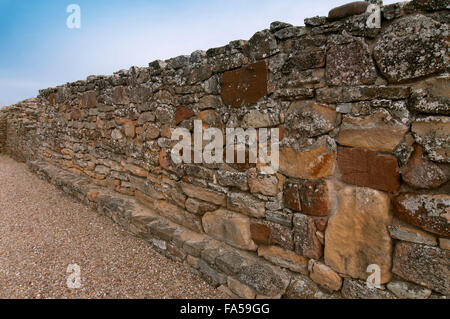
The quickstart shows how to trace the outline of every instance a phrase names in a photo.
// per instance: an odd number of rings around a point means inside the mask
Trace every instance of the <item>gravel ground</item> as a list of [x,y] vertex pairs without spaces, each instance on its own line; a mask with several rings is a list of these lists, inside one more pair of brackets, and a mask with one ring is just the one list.
[[[209,285],[197,275],[191,272],[187,266],[172,261],[154,251],[148,243],[127,233],[106,217],[97,215],[93,210],[71,198],[30,172],[25,164],[19,163],[4,155],[0,156],[0,298],[227,298],[224,294]],[[68,264],[78,264],[81,270],[81,289],[67,289]]]

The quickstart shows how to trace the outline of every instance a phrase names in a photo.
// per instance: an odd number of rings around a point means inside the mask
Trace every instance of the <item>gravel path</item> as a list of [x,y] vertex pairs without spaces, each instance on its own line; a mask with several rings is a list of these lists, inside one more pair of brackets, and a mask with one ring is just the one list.
[[[19,163],[4,155],[0,155],[0,298],[227,298],[224,294],[211,287],[197,275],[192,273],[187,266],[172,261],[154,251],[148,243],[127,233],[106,217],[97,215],[94,211],[66,195],[50,184],[40,179],[29,171],[25,164]],[[76,264],[80,266],[82,287],[78,289],[67,289],[68,264]]]

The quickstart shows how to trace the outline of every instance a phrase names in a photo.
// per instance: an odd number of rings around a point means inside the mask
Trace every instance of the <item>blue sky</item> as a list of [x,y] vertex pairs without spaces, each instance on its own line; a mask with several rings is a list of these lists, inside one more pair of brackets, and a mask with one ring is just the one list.
[[[230,40],[249,39],[255,32],[269,27],[270,22],[278,20],[302,26],[304,18],[319,15],[326,15],[333,7],[347,3],[349,0],[168,0],[35,0],[0,0],[0,106],[12,104],[24,99],[36,96],[40,89],[86,78],[90,75],[109,74],[121,69],[127,69],[132,65],[143,66],[156,59],[165,59],[192,52],[198,49],[204,50],[227,44]],[[68,14],[66,9],[69,4],[78,4],[81,9],[81,29],[69,29],[66,25]],[[394,0],[384,0],[385,4],[398,2]]]

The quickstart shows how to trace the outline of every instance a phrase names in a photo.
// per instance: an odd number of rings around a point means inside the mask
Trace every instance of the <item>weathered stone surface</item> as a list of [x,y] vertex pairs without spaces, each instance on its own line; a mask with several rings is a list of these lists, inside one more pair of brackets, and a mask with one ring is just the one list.
[[302,256],[300,256],[291,251],[285,250],[276,246],[265,246],[263,245],[258,247],[258,255],[279,266],[290,269],[292,271],[308,275],[308,259]]
[[362,149],[344,148],[338,148],[338,166],[341,174],[341,178],[344,182],[360,186],[369,187],[390,192],[396,192],[400,187],[400,182],[398,164],[397,160],[394,156],[384,155],[379,155],[374,151]]
[[402,170],[402,180],[414,188],[423,189],[431,189],[436,188],[448,182],[450,178],[450,170],[448,167],[444,167],[428,160],[423,153],[423,147],[419,145],[416,145],[414,150],[409,159],[408,163]]
[[420,83],[414,87],[408,105],[411,109],[419,113],[441,114],[450,115],[450,77],[446,76],[442,76],[429,79]]
[[203,231],[202,225],[200,217],[191,214],[182,209],[175,205],[171,204],[165,200],[155,201],[155,209],[159,212],[164,216],[176,223],[184,226],[192,230],[197,232],[202,233]]
[[328,20],[332,21],[337,20],[354,15],[356,15],[364,13],[369,5],[369,3],[364,1],[355,1],[357,2],[352,2],[335,8],[330,11],[328,15]]
[[285,126],[289,128],[289,131],[300,133],[300,136],[312,137],[321,135],[335,129],[337,122],[337,114],[334,108],[316,103],[312,101],[299,101],[291,103],[286,115]]
[[404,242],[400,242],[396,246],[394,254],[393,272],[404,279],[429,288],[446,295],[450,295],[450,279],[448,275],[450,270],[450,251],[440,249],[435,247]]
[[257,296],[254,290],[248,286],[244,284],[232,277],[228,277],[228,281],[227,282],[228,286],[231,290],[234,293],[240,297],[246,299],[253,299]]
[[215,260],[215,263],[220,270],[229,275],[233,275],[237,273],[245,262],[245,259],[235,251],[229,250],[224,253],[220,254]]
[[197,215],[202,216],[207,212],[216,210],[218,208],[216,205],[206,202],[199,200],[194,199],[192,198],[188,198],[185,203],[186,210],[190,212]]
[[243,267],[238,276],[239,281],[244,283],[252,288],[259,294],[271,297],[285,293],[286,288],[289,284],[289,276],[285,272],[278,268],[268,266],[267,264],[261,263],[254,263]]
[[342,278],[335,272],[329,267],[321,263],[317,262],[313,260],[310,260],[309,268],[311,272],[310,275],[311,279],[321,286],[330,291],[337,291],[341,289],[342,285]]
[[241,124],[242,128],[267,128],[275,126],[281,123],[278,115],[272,111],[263,110],[250,110],[243,118]]
[[298,183],[294,182],[288,180],[284,185],[283,193],[284,201],[286,207],[295,211],[299,212],[302,210],[299,189],[300,191],[300,186]]
[[427,299],[431,295],[432,291],[428,289],[408,282],[400,281],[393,281],[387,284],[387,288],[400,299]]
[[248,188],[248,184],[247,175],[244,173],[240,172],[236,172],[224,170],[218,170],[216,173],[216,178],[218,183],[223,186],[237,187],[244,191],[249,189]]
[[342,103],[373,100],[376,99],[405,99],[409,97],[410,93],[410,88],[406,86],[388,86],[390,87],[382,86],[377,86],[360,86],[348,87],[344,86],[338,87],[325,87],[316,90],[316,98],[318,102],[331,104],[334,103]]
[[408,11],[421,10],[429,11],[442,10],[449,9],[449,5],[447,0],[413,0],[409,2],[408,2],[405,9]]
[[327,216],[332,206],[332,183],[329,181],[309,181],[301,184],[300,191],[300,195],[302,206],[302,213],[313,216],[324,217],[322,216]]
[[321,292],[317,285],[307,276],[299,275],[294,277],[287,289],[285,294],[283,297],[286,299],[301,299],[299,300],[308,299],[317,299]]
[[429,116],[431,117],[419,118],[412,124],[411,130],[414,134],[417,143],[421,144],[430,160],[443,163],[450,163],[450,118],[443,116]]
[[317,227],[313,218],[302,214],[295,214],[293,219],[294,229],[294,234],[295,250],[297,254],[310,258],[318,260],[323,256],[323,248],[322,244],[316,234],[317,230]]
[[314,48],[308,48],[304,50],[303,49],[301,54],[297,54],[287,60],[283,66],[281,71],[285,74],[289,74],[294,71],[302,71],[311,69],[322,68],[325,64],[325,57],[326,57],[324,49]]
[[213,212],[209,212],[204,215],[202,219],[203,227],[206,233],[212,237],[225,242],[235,247],[247,250],[256,250],[256,246],[251,238],[250,227],[250,219],[243,215],[235,213],[222,209]]
[[128,171],[134,175],[141,177],[147,177],[148,173],[149,172],[145,169],[136,165],[130,164],[126,164],[123,166],[126,171]]
[[227,276],[223,274],[218,272],[201,259],[199,259],[198,264],[198,268],[203,277],[207,282],[216,287],[222,284],[222,285],[227,283]]
[[136,133],[135,134],[136,130],[135,124],[131,121],[128,121],[124,123],[123,127],[125,135],[126,136],[132,138],[134,138]]
[[277,177],[273,175],[262,174],[258,174],[256,169],[252,169],[248,171],[248,182],[250,189],[251,193],[258,193],[269,196],[275,196],[278,192],[278,184],[279,182]]
[[287,28],[292,27],[292,24],[287,23],[279,21],[275,21],[270,24],[270,30],[273,34],[274,33],[280,30]]
[[227,208],[230,210],[236,211],[249,216],[253,217],[260,218],[264,217],[265,213],[265,203],[257,199],[251,195],[239,193],[229,193],[227,197]]
[[403,3],[393,3],[395,4],[391,4],[383,6],[382,13],[384,18],[389,21],[402,16],[404,15],[403,8]]
[[95,91],[88,91],[83,94],[79,102],[79,106],[81,107],[90,108],[97,106],[97,95]]
[[194,112],[190,109],[184,106],[178,106],[175,113],[175,124],[177,125],[183,121],[192,117],[193,115],[194,117]]
[[266,214],[266,220],[269,221],[285,226],[290,227],[292,226],[292,222],[293,214],[290,210],[286,209],[282,211],[267,211]]
[[335,35],[328,39],[327,53],[326,74],[327,83],[334,86],[347,85],[373,84],[377,77],[375,65],[371,56],[368,45],[365,42],[363,38],[358,38],[349,36]]
[[367,283],[364,281],[349,279],[344,279],[343,287],[341,292],[344,297],[348,299],[395,299],[395,296],[388,291],[382,290],[375,288],[371,288],[367,287]]
[[251,234],[252,238],[255,243],[268,246],[271,245],[279,245],[279,246],[289,250],[294,250],[294,243],[292,230],[288,227],[271,222],[267,221],[256,220],[252,220],[250,227]]
[[295,178],[312,179],[318,179],[330,176],[333,172],[336,155],[332,145],[326,142],[320,142],[306,149],[296,150],[290,147],[285,146],[280,148],[279,155],[280,166],[279,171],[287,176]]
[[393,203],[395,216],[408,223],[421,228],[432,233],[444,236],[450,237],[450,195],[434,195],[407,193],[402,193],[395,198]]
[[409,128],[393,118],[388,111],[380,109],[371,115],[364,117],[354,117],[348,115],[344,116],[343,120],[337,141],[341,145],[364,148],[380,151],[393,152],[400,143]]
[[414,243],[424,244],[432,246],[436,246],[437,242],[436,238],[428,233],[409,227],[398,225],[394,226],[388,226],[388,229],[392,238],[403,241],[406,241]]
[[392,218],[389,211],[390,207],[390,201],[387,194],[370,189],[354,187],[344,187],[338,194],[339,204],[337,212],[329,220],[325,237],[325,263],[337,272],[349,275],[354,278],[367,279],[368,275],[366,271],[369,265],[376,264],[380,266],[381,272],[381,283],[386,283],[391,279],[392,249],[392,240],[386,227],[391,224]]
[[448,36],[448,26],[442,24],[430,18],[420,14],[404,17],[390,25],[382,34],[374,50],[374,56],[380,70],[390,83],[394,83],[413,79],[433,74],[445,69],[446,65],[447,48],[446,39]]
[[248,56],[253,60],[258,60],[263,59],[275,54],[279,51],[276,40],[273,34],[268,30],[264,30],[256,33],[249,40],[244,47],[244,53]]
[[439,247],[442,249],[450,250],[450,239],[448,238],[439,238]]
[[267,95],[267,82],[268,74],[266,62],[262,61],[234,71],[225,72],[222,79],[222,98],[225,103],[234,107],[249,106],[257,103],[262,98]]
[[307,32],[305,27],[297,27],[292,26],[285,28],[278,31],[274,33],[275,37],[280,40],[284,40],[289,39],[295,37],[299,37],[305,35]]
[[181,183],[181,187],[183,191],[187,196],[195,198],[221,206],[225,206],[226,204],[226,195],[218,192],[206,189],[202,187],[197,186],[185,183]]

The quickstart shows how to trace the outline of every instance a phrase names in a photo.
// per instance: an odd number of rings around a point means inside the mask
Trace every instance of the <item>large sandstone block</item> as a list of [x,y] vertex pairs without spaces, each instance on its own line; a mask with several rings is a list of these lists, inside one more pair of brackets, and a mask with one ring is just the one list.
[[336,156],[334,146],[323,140],[307,148],[299,149],[298,150],[287,146],[281,147],[279,153],[279,158],[280,164],[279,170],[281,173],[293,178],[312,179],[318,179],[328,177],[333,173]]
[[387,155],[379,155],[374,151],[362,149],[344,148],[339,148],[338,153],[338,165],[341,175],[341,180],[347,183],[365,187],[369,187],[390,192],[396,192],[400,187],[400,179],[397,159],[393,156]]
[[395,83],[413,79],[433,74],[445,69],[447,65],[446,59],[448,55],[447,46],[448,26],[440,23],[430,18],[420,14],[405,17],[391,24],[382,34],[374,50],[374,56],[380,70],[389,82]]
[[257,103],[262,98],[267,95],[267,86],[268,72],[266,62],[261,61],[242,68],[237,70],[224,73],[222,80],[222,98],[225,103],[234,107],[249,106]]
[[433,195],[408,193],[404,193],[397,196],[394,200],[394,214],[400,219],[432,233],[443,236],[450,237],[450,195],[440,194],[442,195]]
[[450,251],[440,249],[435,247],[404,242],[401,242],[396,245],[394,256],[393,273],[405,279],[434,290],[446,295],[450,295]]
[[374,113],[365,117],[344,116],[337,141],[342,145],[363,148],[380,151],[389,152],[393,152],[402,140],[404,135],[409,129],[408,127],[395,119],[385,110],[379,110]]
[[231,212],[224,209],[220,209],[214,212],[209,212],[204,215],[202,219],[203,227],[206,233],[212,237],[225,242],[235,247],[247,250],[255,251],[257,247],[251,238],[250,227],[250,218],[240,214]]
[[354,278],[367,279],[369,274],[365,271],[370,264],[377,264],[381,270],[381,282],[386,284],[391,278],[392,240],[387,229],[393,220],[390,211],[390,200],[387,194],[372,189],[347,186],[340,190],[338,194],[339,203],[337,212],[329,220],[325,236],[325,263],[337,272],[348,275]]

